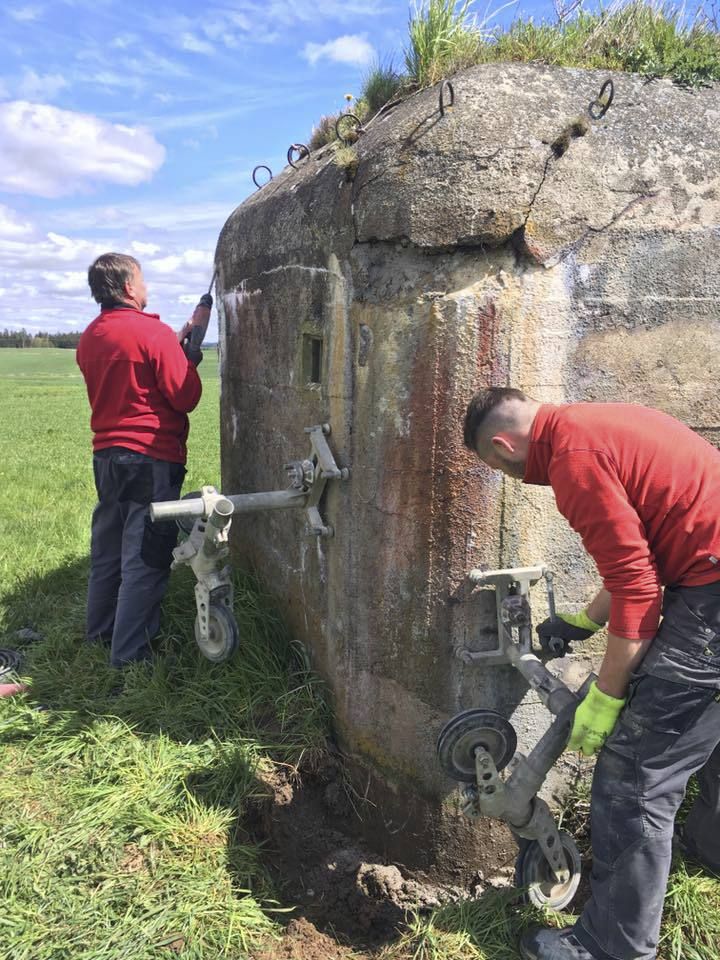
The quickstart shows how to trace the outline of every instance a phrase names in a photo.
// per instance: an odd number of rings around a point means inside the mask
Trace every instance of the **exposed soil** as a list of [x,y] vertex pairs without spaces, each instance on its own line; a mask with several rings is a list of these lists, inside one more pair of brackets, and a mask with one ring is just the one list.
[[[481,896],[485,889],[514,886],[514,860],[491,878],[478,875],[468,888],[441,887],[424,881],[399,864],[386,861],[358,838],[362,803],[347,785],[340,758],[326,752],[305,762],[300,771],[275,767],[260,774],[261,797],[247,815],[243,824],[255,840],[264,844],[265,860],[285,906],[295,905],[282,938],[252,956],[257,960],[384,960],[386,948],[397,940],[411,911],[423,913],[450,901]],[[587,897],[586,880],[574,903],[577,909]],[[405,955],[395,949],[392,960],[400,960]]]
[[396,938],[410,910],[429,910],[443,902],[467,895],[465,891],[443,889],[413,880],[400,865],[383,862],[376,853],[358,841],[356,802],[346,788],[340,761],[326,754],[300,770],[284,774],[275,769],[262,775],[265,798],[256,806],[246,824],[255,839],[267,842],[266,861],[285,903],[297,905],[282,941],[256,960],[284,957],[294,960],[343,960],[374,954]]
[[281,941],[268,947],[261,952],[252,955],[252,960],[357,960],[361,955],[338,943],[334,938],[319,931],[310,921],[301,917],[290,922]]

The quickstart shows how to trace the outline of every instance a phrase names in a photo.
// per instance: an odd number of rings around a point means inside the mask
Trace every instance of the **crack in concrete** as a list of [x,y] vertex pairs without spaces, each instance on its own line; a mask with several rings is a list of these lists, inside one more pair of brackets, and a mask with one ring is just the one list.
[[[351,211],[354,234],[354,242],[357,244],[379,242],[406,242],[422,250],[441,252],[448,252],[452,249],[486,247],[492,246],[486,242],[473,242],[454,244],[448,247],[421,247],[411,241],[409,237],[401,236],[394,238],[360,240],[356,216],[355,205],[359,198],[362,191],[384,176],[392,173],[406,164],[407,160],[400,159],[383,168],[377,173],[370,177],[356,188],[353,180],[353,193],[351,199]],[[474,163],[496,159],[502,152],[519,152],[533,148],[531,143],[518,145],[504,145],[487,155],[470,154],[466,156],[453,154],[453,160],[466,161]],[[426,158],[432,156],[445,157],[436,151],[425,150],[418,150],[414,152],[415,157]],[[495,246],[499,247],[508,242],[509,237]]]
[[544,167],[540,183],[530,201],[524,221],[521,228],[522,232],[526,227],[536,201],[547,179],[550,165],[552,161],[557,159],[552,151],[547,158]]
[[635,206],[648,200],[653,199],[659,195],[660,191],[648,193],[642,192],[631,200],[616,214],[607,223],[600,227],[595,227],[588,224],[586,233],[579,242],[581,242],[586,238],[588,233],[602,233],[611,227]]
[[631,200],[604,225],[597,227],[587,224],[584,233],[577,239],[562,249],[557,255],[550,258],[546,261],[539,261],[535,258],[536,262],[546,268],[551,268],[562,262],[569,256],[577,251],[585,242],[591,234],[600,235],[612,227],[621,219],[635,206],[659,195],[660,191],[647,194],[644,193],[635,197]]

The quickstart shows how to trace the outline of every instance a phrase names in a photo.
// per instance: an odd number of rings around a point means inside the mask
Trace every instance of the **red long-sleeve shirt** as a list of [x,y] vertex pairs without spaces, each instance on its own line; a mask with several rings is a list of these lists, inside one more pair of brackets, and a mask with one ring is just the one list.
[[551,485],[560,511],[581,536],[586,549],[594,561],[612,598],[609,631],[635,640],[654,637],[659,621],[662,585],[702,585],[720,578],[720,452],[676,419],[658,411],[630,404],[581,403],[561,406],[541,405],[532,427],[524,483]]
[[93,448],[97,450],[113,446],[121,446],[170,462],[185,463],[189,424],[187,413],[193,410],[201,398],[202,386],[194,364],[188,360],[174,332],[154,314],[144,313],[129,307],[118,306],[103,311],[89,325],[80,338],[76,358],[85,379],[92,413],[91,426],[94,433]]

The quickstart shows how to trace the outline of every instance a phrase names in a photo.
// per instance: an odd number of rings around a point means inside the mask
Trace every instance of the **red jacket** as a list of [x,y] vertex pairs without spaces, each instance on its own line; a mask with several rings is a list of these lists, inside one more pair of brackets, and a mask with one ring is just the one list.
[[93,448],[97,450],[113,446],[121,446],[167,461],[181,463],[186,462],[186,443],[189,427],[187,413],[195,408],[201,396],[202,385],[195,367],[186,357],[174,332],[154,314],[144,313],[129,307],[118,306],[105,310],[89,325],[80,338],[76,358],[85,379],[92,412],[91,425],[94,435]]
[[720,452],[676,419],[658,411],[630,404],[583,403],[562,406],[542,405],[533,423],[524,483],[551,485],[560,511],[581,536],[587,552],[591,555],[612,598],[609,628],[614,634],[634,639],[653,638],[659,622],[662,585],[701,585],[720,579]]

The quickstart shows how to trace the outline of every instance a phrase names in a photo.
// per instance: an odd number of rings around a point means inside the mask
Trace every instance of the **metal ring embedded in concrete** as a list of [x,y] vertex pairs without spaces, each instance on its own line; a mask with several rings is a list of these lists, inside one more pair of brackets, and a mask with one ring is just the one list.
[[0,648],[0,678],[10,674],[14,674],[18,672],[23,659],[21,654],[16,650],[5,648]]
[[360,119],[357,115],[350,113],[343,113],[338,118],[335,125],[335,131],[338,139],[347,144],[351,142],[347,136],[343,136],[340,130],[342,123],[347,120],[352,120],[354,124],[353,130],[358,136],[365,132]]
[[301,143],[293,143],[288,150],[287,157],[288,162],[293,168],[298,169],[297,165],[293,160],[293,154],[298,153],[298,160],[309,157],[310,153],[309,148],[305,145]]
[[[451,81],[445,79],[441,84],[439,98],[439,107],[441,116],[445,116],[446,111],[454,106],[455,102],[455,94],[454,87]],[[449,102],[446,105],[445,98],[445,92],[446,88],[450,94]]]
[[[252,179],[258,190],[269,183],[273,179],[273,175],[271,169],[267,165],[261,164],[255,167],[252,173]],[[258,171],[264,169],[269,173],[269,180],[264,184],[260,184],[257,182],[256,175]]]
[[609,109],[614,99],[614,83],[612,78],[608,78],[603,84],[597,98],[589,104],[588,111],[592,119],[597,120],[602,119]]

